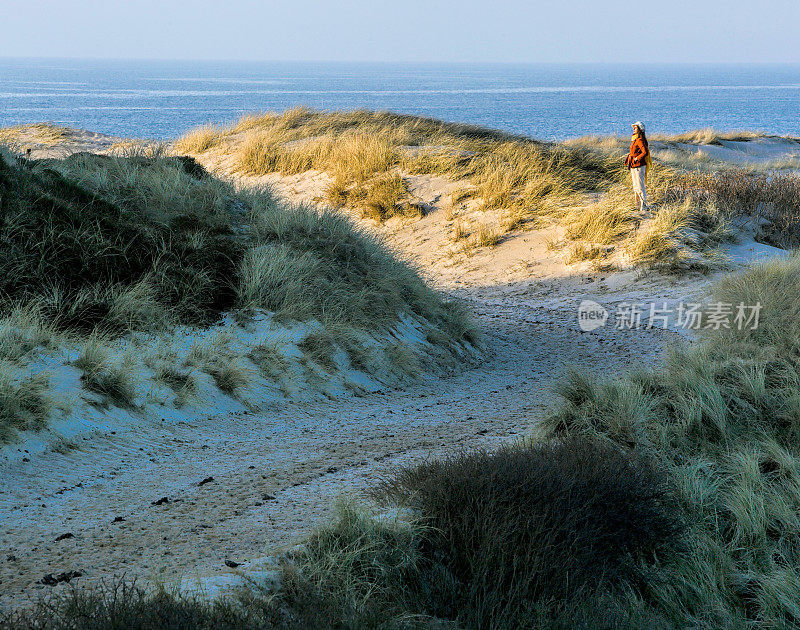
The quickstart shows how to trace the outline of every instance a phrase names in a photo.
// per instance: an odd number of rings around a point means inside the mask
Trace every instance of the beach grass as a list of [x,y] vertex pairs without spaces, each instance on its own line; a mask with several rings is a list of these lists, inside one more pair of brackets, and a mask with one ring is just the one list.
[[[203,137],[207,129],[199,129],[178,140],[174,148],[200,154],[215,145],[221,145],[220,152],[233,155],[236,173],[254,176],[277,172],[285,175],[314,170],[326,172],[334,181],[326,196],[334,206],[346,205],[361,209],[376,220],[382,221],[393,216],[419,216],[412,206],[396,203],[404,197],[402,174],[434,173],[473,182],[475,194],[487,208],[503,208],[520,216],[520,209],[535,215],[543,212],[583,191],[604,189],[619,176],[619,165],[587,150],[534,141],[528,138],[472,126],[386,112],[356,111],[325,113],[305,108],[295,108],[279,114],[251,115],[218,132],[218,137],[204,149],[200,143],[191,151],[194,136]],[[511,222],[511,230],[522,224],[518,218]]]

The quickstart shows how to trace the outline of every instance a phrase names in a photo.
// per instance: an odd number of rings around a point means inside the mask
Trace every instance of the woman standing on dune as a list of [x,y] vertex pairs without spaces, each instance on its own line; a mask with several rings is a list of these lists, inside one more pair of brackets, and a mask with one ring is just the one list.
[[645,127],[642,122],[638,121],[632,124],[633,132],[629,153],[625,159],[625,165],[630,169],[631,173],[636,202],[641,210],[647,209],[646,179],[648,168],[652,163],[647,139],[645,135]]

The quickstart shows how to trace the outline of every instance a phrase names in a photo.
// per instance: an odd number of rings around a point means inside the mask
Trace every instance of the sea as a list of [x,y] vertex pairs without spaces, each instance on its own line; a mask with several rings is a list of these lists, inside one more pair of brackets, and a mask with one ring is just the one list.
[[592,134],[629,134],[631,121],[643,120],[649,132],[676,133],[709,126],[719,130],[758,130],[781,135],[800,136],[800,65],[640,65],[444,64],[98,60],[56,59],[0,59],[0,126],[37,122],[49,122],[127,137],[171,139],[200,124],[225,124],[237,120],[243,113],[277,111],[301,105],[328,111],[358,108],[394,111],[486,126],[550,141]]

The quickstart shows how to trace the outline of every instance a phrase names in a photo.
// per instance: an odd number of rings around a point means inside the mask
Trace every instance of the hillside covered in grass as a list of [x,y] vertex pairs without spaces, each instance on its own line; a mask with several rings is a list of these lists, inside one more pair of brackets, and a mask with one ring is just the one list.
[[191,158],[166,157],[157,153],[123,157],[77,153],[63,159],[28,160],[0,154],[0,295],[4,314],[0,326],[0,441],[11,440],[16,430],[42,428],[61,404],[52,388],[73,394],[85,389],[94,407],[111,404],[136,410],[142,408],[155,387],[178,407],[202,388],[203,379],[211,378],[216,389],[234,397],[253,381],[248,404],[258,404],[258,378],[288,392],[309,384],[289,366],[301,359],[318,380],[344,366],[372,375],[396,369],[396,378],[457,359],[475,341],[473,328],[460,308],[428,288],[411,268],[394,258],[379,242],[336,214],[281,204],[266,191],[241,191],[210,175]]
[[743,218],[759,217],[759,228],[775,224],[756,236],[774,244],[785,245],[785,224],[791,221],[800,189],[797,176],[784,170],[776,180],[764,164],[759,169],[743,163],[699,159],[692,148],[722,147],[722,143],[769,141],[758,134],[718,134],[707,131],[653,140],[656,163],[647,183],[651,209],[640,213],[633,202],[628,173],[622,163],[628,143],[622,138],[586,138],[560,143],[541,142],[529,138],[471,126],[385,112],[356,111],[325,113],[299,107],[279,114],[248,115],[229,127],[204,126],[175,141],[174,151],[195,156],[210,168],[250,183],[276,173],[286,177],[305,172],[322,172],[328,181],[318,203],[348,209],[381,223],[394,217],[414,221],[429,211],[410,191],[410,181],[419,175],[442,177],[461,184],[452,192],[447,220],[453,247],[468,254],[474,248],[492,247],[528,229],[553,229],[552,248],[562,251],[567,264],[589,261],[605,269],[633,265],[679,271],[710,269],[721,263],[720,248],[740,236]]
[[326,114],[299,107],[277,115],[246,116],[230,128],[204,127],[188,134],[175,143],[176,151],[197,154],[216,148],[233,153],[232,169],[247,176],[276,172],[289,174],[314,169],[328,172],[334,179],[326,200],[335,205],[360,204],[375,218],[384,219],[396,214],[413,214],[415,209],[405,204],[402,178],[393,171],[446,174],[459,179],[468,179],[475,187],[468,194],[480,198],[487,207],[505,207],[513,223],[515,210],[522,213],[516,220],[524,219],[546,201],[562,200],[574,193],[601,189],[620,168],[584,150],[569,149],[487,129],[411,116],[379,112],[357,111]]

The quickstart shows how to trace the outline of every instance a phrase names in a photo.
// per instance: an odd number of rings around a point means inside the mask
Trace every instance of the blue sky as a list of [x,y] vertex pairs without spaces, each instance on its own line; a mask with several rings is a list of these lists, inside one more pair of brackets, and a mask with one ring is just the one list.
[[552,62],[800,62],[800,0],[645,0],[641,2],[613,0],[569,0],[496,2],[416,0],[388,2],[360,0],[288,0],[280,3],[249,0],[0,0],[1,19],[0,56],[345,61]]

